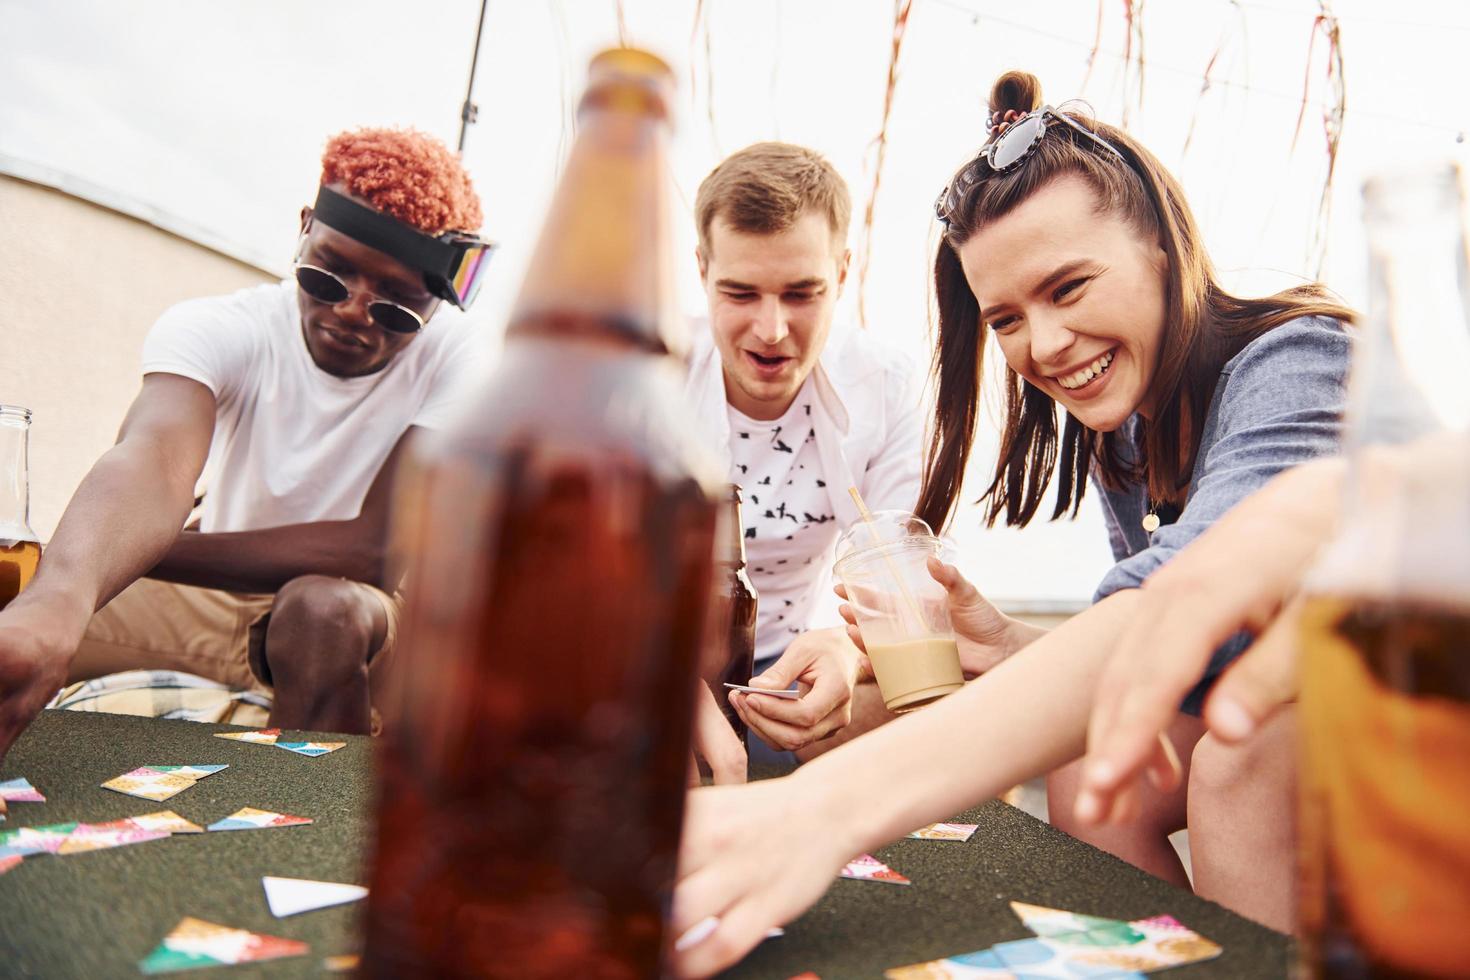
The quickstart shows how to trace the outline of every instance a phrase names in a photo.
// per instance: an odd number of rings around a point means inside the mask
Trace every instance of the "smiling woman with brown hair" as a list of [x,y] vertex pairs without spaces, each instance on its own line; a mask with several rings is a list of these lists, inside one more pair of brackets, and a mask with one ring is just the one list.
[[1197,707],[1208,685],[1242,648],[1242,637],[1222,646],[1168,733],[1184,760],[1184,772],[1156,771],[1155,786],[1111,812],[1133,817],[1127,826],[1089,827],[1074,818],[1076,773],[1097,677],[1139,604],[1138,585],[1231,507],[1283,470],[1337,450],[1352,313],[1314,285],[1255,300],[1235,298],[1220,288],[1179,185],[1147,150],[1122,131],[1043,104],[1035,77],[1009,72],[991,90],[991,138],[943,190],[935,207],[945,232],[934,267],[940,317],[935,366],[938,403],[919,514],[938,529],[952,518],[975,433],[984,345],[991,332],[1006,362],[1006,417],[996,472],[981,498],[988,520],[1020,526],[1034,519],[1054,475],[1060,477],[1053,518],[1077,510],[1090,477],[1100,492],[1115,558],[1090,609],[1048,634],[996,611],[953,567],[931,560],[931,574],[947,588],[963,666],[980,678],[944,700],[827,753],[783,780],[692,794],[675,928],[717,919],[678,961],[689,975],[716,969],[811,903],[850,857],[1049,770],[1053,822],[1163,877],[1190,885],[1166,835],[1189,822],[1195,884],[1201,893],[1277,927],[1290,927],[1291,755],[1285,724],[1246,745],[1226,747],[1203,735]]

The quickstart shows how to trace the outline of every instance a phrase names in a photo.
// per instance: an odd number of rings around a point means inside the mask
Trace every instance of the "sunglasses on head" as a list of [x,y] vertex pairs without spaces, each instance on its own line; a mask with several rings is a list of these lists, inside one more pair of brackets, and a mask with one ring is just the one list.
[[970,189],[992,174],[1003,174],[1017,169],[1040,144],[1053,123],[1059,123],[1094,142],[1126,163],[1127,159],[1119,150],[1095,133],[1048,104],[1032,111],[1011,122],[1007,128],[983,147],[977,155],[940,193],[935,204],[936,217],[946,228]]
[[[350,298],[352,291],[338,275],[317,266],[298,261],[292,268],[299,287],[311,299],[329,305],[336,305]],[[371,297],[366,310],[371,321],[386,330],[400,334],[413,334],[422,329],[426,323],[419,314],[406,306],[376,297]]]

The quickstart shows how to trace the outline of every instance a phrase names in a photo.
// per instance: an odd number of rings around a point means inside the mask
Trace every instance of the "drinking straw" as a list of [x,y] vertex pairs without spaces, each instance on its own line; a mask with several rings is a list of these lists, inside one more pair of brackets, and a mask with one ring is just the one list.
[[[924,620],[914,599],[910,594],[898,569],[887,552],[880,550],[880,555],[899,590],[904,606],[913,618],[911,625],[915,628],[906,631],[910,637],[919,637],[925,632]],[[875,547],[883,544],[872,514],[867,507],[857,488],[854,486],[849,488],[849,492],[873,540]]]

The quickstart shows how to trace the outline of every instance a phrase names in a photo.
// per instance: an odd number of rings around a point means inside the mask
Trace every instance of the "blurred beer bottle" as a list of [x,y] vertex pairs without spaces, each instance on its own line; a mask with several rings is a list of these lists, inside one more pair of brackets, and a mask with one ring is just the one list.
[[379,750],[378,823],[362,972],[373,977],[641,978],[661,974],[685,789],[693,697],[710,597],[719,483],[681,404],[682,322],[673,308],[668,161],[672,75],[661,60],[622,48],[595,57],[579,112],[579,129],[507,331],[503,359],[465,421],[422,451],[403,476],[395,533],[407,557],[408,620]]
[[1393,444],[1438,433],[1445,439],[1470,439],[1470,322],[1466,290],[1470,290],[1458,173],[1448,166],[1439,171],[1370,180],[1363,191],[1370,257],[1370,309],[1354,357],[1348,424],[1350,475],[1338,533],[1309,577],[1304,611],[1301,708],[1302,974],[1330,978],[1463,976],[1470,967],[1470,533],[1470,469],[1465,451],[1446,453],[1439,464],[1406,473],[1380,465]]
[[29,522],[28,435],[32,414],[28,408],[0,404],[0,609],[5,608],[29,583],[34,576],[41,557],[41,545]]

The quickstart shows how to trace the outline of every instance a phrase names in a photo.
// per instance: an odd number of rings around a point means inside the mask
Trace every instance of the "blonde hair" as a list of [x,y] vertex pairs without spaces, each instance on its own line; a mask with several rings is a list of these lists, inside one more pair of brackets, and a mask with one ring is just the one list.
[[700,249],[707,256],[710,250],[709,232],[715,217],[720,217],[740,232],[769,235],[789,229],[804,213],[818,213],[827,218],[835,239],[842,244],[846,241],[851,214],[851,199],[846,183],[826,159],[811,149],[780,142],[761,142],[734,153],[719,164],[700,184],[695,204]]

